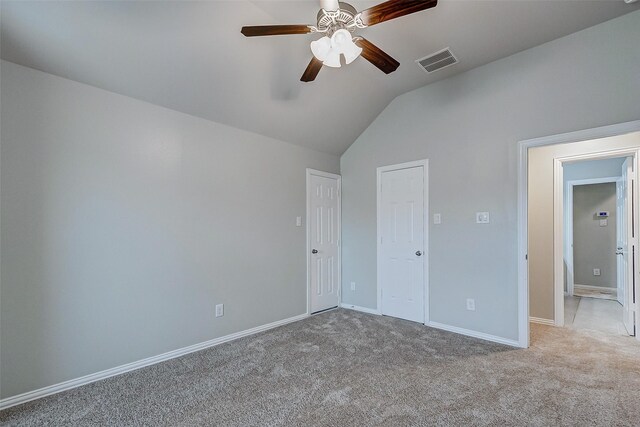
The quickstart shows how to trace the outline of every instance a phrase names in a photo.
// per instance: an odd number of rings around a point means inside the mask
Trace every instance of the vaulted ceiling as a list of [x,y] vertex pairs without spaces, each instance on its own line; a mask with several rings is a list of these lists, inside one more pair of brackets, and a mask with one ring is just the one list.
[[[179,111],[325,152],[341,154],[396,96],[419,87],[588,27],[638,9],[638,4],[628,5],[621,0],[491,1],[441,0],[436,8],[365,29],[359,32],[399,61],[402,66],[394,73],[386,75],[361,58],[339,69],[323,68],[314,83],[301,83],[299,79],[311,57],[309,43],[319,35],[304,35],[246,38],[239,33],[242,25],[283,24],[314,24],[319,5],[317,0],[281,1],[242,0],[189,2],[131,1],[40,2],[3,0],[1,4],[1,55],[3,59]],[[458,64],[430,75],[418,67],[415,60],[448,46],[460,60]],[[351,1],[359,11],[380,1]]]

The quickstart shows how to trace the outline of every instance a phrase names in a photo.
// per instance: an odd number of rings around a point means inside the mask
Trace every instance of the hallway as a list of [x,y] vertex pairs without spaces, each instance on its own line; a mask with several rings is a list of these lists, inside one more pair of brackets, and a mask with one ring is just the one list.
[[597,298],[570,296],[565,296],[565,327],[573,329],[582,329],[595,330],[615,335],[629,336],[622,322],[622,305],[616,301]]

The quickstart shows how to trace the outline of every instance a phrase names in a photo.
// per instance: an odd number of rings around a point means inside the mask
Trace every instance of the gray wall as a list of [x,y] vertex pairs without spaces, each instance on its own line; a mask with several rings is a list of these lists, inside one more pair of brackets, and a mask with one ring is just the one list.
[[[1,84],[1,319],[1,397],[6,397],[296,315],[306,311],[305,227],[295,227],[295,217],[305,215],[305,167],[338,173],[338,158],[166,109],[2,61]],[[225,303],[225,317],[214,318],[214,304]]]
[[[430,225],[430,320],[512,339],[517,339],[517,143],[521,140],[638,119],[640,115],[640,80],[637,75],[640,64],[640,11],[619,18],[400,96],[389,105],[340,159],[343,183],[343,298],[345,302],[372,308],[376,307],[376,167],[424,158],[429,159],[431,213],[442,213],[442,225]],[[475,211],[491,211],[491,225],[475,225]],[[476,298],[476,311],[466,311],[466,297]],[[357,282],[356,291],[350,291],[350,281]]]
[[[604,183],[600,184],[574,186],[573,193],[573,226],[574,260],[574,281],[577,284],[608,287],[616,288],[617,284],[616,267],[616,183]],[[600,226],[600,218],[595,216],[595,211],[609,211],[610,215],[607,219],[607,226]],[[593,268],[598,268],[602,271],[600,276],[593,276]]]

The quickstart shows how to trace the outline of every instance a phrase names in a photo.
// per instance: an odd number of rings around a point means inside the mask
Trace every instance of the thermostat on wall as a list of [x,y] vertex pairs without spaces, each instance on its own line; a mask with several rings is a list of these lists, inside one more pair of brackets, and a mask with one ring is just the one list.
[[598,211],[597,213],[596,211],[596,216],[599,218],[605,218],[609,216],[609,211]]

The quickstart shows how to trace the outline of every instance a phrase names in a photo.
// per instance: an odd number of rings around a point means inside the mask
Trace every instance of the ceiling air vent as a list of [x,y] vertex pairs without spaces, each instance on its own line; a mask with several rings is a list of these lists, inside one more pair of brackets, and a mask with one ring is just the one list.
[[432,73],[436,71],[446,67],[454,64],[458,62],[458,61],[452,53],[449,48],[445,48],[426,57],[416,60],[416,62],[423,69],[428,73]]

